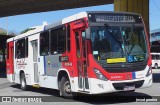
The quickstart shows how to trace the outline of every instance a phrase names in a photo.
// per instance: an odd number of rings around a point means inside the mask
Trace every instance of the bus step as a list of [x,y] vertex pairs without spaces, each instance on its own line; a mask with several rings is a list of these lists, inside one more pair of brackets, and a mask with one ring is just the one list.
[[87,91],[84,91],[78,90],[78,92],[83,93],[89,94],[91,92]]
[[39,84],[36,84],[32,85],[32,87],[36,88],[40,88]]

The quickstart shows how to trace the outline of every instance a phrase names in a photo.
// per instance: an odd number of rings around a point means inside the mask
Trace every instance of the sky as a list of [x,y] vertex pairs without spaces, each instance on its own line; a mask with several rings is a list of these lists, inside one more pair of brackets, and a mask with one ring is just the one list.
[[[19,33],[25,29],[31,27],[35,26],[42,25],[45,20],[48,23],[53,23],[62,19],[63,18],[67,17],[80,12],[87,11],[97,11],[95,10],[100,11],[100,10],[105,11],[113,11],[114,9],[113,4],[109,4],[111,5],[106,5],[96,6],[81,8],[74,9],[62,10],[57,11],[45,12],[29,14],[13,16],[8,17],[0,18],[0,28],[2,28],[2,26],[5,30],[7,27],[8,26],[8,30],[11,31],[18,33]],[[8,22],[8,25],[7,24]]]
[[[49,23],[52,23],[62,19],[66,17],[80,12],[87,11],[114,11],[114,5],[112,4],[108,4],[110,5],[104,5],[96,6],[81,8],[72,9],[64,10],[55,11],[45,12],[29,14],[21,15],[12,16],[1,18],[0,19],[0,28],[8,29],[9,32],[14,32],[18,34],[19,33],[27,28],[40,25],[45,21]],[[151,30],[155,29],[160,28],[160,7],[157,5],[160,4],[160,0],[150,0],[150,30]]]

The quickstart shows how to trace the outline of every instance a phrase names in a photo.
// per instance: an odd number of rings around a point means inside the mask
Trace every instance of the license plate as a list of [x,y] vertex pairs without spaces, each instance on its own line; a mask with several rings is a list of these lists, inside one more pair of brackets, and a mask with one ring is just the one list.
[[128,91],[135,90],[135,86],[125,86],[124,89],[124,91]]

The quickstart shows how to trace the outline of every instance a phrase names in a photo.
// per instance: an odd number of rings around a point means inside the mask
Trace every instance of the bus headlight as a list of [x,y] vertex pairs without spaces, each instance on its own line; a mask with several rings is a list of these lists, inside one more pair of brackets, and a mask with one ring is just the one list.
[[146,77],[150,76],[152,73],[152,66],[150,66],[147,72]]
[[98,79],[106,81],[108,80],[99,70],[94,68],[94,71]]

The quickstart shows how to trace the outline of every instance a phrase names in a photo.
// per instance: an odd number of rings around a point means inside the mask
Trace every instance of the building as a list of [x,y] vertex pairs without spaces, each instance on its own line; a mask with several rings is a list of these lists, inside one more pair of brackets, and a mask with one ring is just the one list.
[[160,52],[160,28],[158,29],[152,30],[150,36],[151,50],[151,52]]

